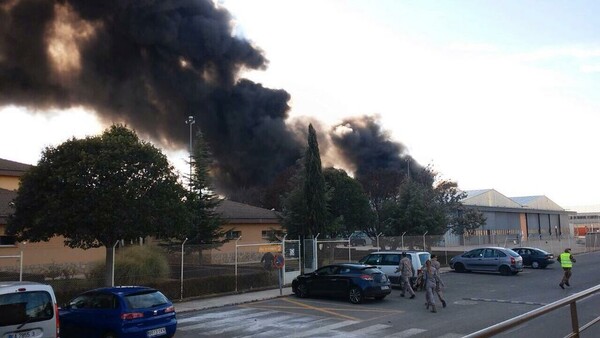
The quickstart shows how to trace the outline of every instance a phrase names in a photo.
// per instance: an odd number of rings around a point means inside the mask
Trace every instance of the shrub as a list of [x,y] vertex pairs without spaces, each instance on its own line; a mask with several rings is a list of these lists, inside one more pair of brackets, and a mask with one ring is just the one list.
[[[167,258],[164,252],[159,247],[145,246],[134,246],[121,249],[116,252],[115,261],[115,285],[137,285],[148,284],[157,280],[168,278],[169,274],[169,267]],[[106,270],[106,265],[102,262],[97,264],[91,268],[87,277],[93,279],[102,279]]]

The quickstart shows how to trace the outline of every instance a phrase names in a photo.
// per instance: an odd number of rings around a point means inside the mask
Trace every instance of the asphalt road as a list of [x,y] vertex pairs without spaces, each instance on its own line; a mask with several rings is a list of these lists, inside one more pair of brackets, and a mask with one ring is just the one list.
[[[352,305],[344,299],[312,298],[300,299],[293,296],[203,311],[189,312],[178,316],[179,322],[177,337],[217,336],[222,337],[382,337],[460,337],[524,313],[596,285],[600,284],[600,253],[578,254],[570,287],[563,291],[558,285],[563,272],[558,262],[545,269],[535,270],[528,268],[516,276],[505,276],[489,273],[446,273],[442,275],[447,287],[445,291],[448,307],[443,309],[438,305],[438,313],[431,313],[424,308],[425,292],[418,292],[416,299],[400,298],[398,289],[382,301],[368,301],[359,305]],[[564,337],[570,332],[571,320],[569,307],[547,314],[500,335],[504,337]],[[581,325],[600,316],[600,294],[578,302],[578,317]],[[580,337],[600,337],[600,323],[584,333]]]

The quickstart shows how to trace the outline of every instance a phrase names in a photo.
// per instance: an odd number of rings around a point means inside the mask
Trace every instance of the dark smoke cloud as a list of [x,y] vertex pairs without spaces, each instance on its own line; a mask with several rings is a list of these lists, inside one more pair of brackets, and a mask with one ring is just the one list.
[[[288,120],[290,95],[286,91],[266,88],[259,84],[238,78],[242,69],[265,69],[268,63],[262,51],[248,41],[233,36],[231,14],[207,0],[0,0],[0,106],[14,104],[40,110],[81,106],[95,110],[105,123],[124,122],[169,149],[187,148],[189,133],[184,121],[191,115],[196,117],[196,126],[202,130],[216,160],[218,187],[225,193],[240,189],[264,186],[303,155],[306,140]],[[359,172],[375,167],[400,165],[404,147],[389,140],[373,119],[344,121],[354,132],[342,136],[334,134],[335,143],[349,164]]]
[[404,145],[390,140],[390,135],[385,131],[382,128],[375,117],[366,116],[358,118],[350,118],[346,119],[332,129],[331,136],[332,142],[340,156],[355,174],[358,178],[376,170],[392,170],[406,173],[409,169],[411,173],[418,171],[423,168],[408,155],[407,150]]

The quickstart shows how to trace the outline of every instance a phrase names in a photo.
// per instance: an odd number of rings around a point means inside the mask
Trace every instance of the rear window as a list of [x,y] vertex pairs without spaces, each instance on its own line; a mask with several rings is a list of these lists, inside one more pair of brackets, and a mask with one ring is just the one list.
[[138,293],[125,296],[125,300],[127,305],[130,309],[135,309],[148,308],[168,304],[169,302],[167,298],[159,291],[151,291],[153,292]]
[[381,274],[382,272],[382,271],[376,268],[363,268],[365,269],[361,269],[361,273],[366,274],[372,275],[373,274]]
[[510,256],[515,257],[519,257],[520,255],[514,251],[510,249],[506,249],[506,251]]
[[27,322],[28,323],[52,319],[54,315],[54,308],[51,296],[47,291],[32,291],[28,292],[23,292],[3,294],[0,295],[0,326],[5,326],[21,324]]

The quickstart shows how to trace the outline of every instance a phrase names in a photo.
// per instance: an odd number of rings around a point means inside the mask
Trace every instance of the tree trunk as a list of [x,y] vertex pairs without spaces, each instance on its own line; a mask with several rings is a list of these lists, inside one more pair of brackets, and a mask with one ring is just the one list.
[[113,247],[106,246],[105,265],[106,269],[105,273],[104,284],[106,286],[113,286],[112,284],[113,278],[112,280],[113,264],[113,256],[114,254]]

